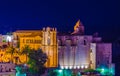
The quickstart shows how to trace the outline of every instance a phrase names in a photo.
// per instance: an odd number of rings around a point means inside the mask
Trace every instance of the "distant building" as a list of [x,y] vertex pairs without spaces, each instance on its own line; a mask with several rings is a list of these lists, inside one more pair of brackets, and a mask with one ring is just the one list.
[[[42,49],[44,53],[45,51],[46,55],[47,53],[48,59],[45,65],[47,68],[54,67],[58,67],[58,50],[57,39],[56,35],[57,37],[57,32],[56,28],[52,28],[48,27],[47,28],[43,28],[43,30],[20,30],[13,32],[13,35],[11,39],[10,38],[9,36],[5,35],[1,35],[0,38],[1,43],[0,45],[3,45],[3,43],[8,45],[9,42],[13,43],[12,44],[16,49],[17,50],[22,51],[23,48],[27,45],[32,49],[38,50],[36,49]],[[11,55],[6,53],[6,50],[9,50],[9,48],[7,45],[6,49],[3,49],[1,46],[0,51],[0,62],[10,62],[11,56]],[[23,64],[27,62],[26,60],[26,56],[25,55],[21,55],[16,54],[12,55],[14,56],[13,62],[17,64]],[[2,41],[5,40],[5,42]],[[17,57],[17,62],[16,60]]]
[[12,45],[13,35],[4,35],[0,34],[0,46],[3,47],[1,46],[5,45],[7,46]]
[[73,35],[75,36],[71,35],[65,35],[61,36],[58,36],[58,42],[59,48],[58,46],[59,54],[59,63],[61,67],[61,68],[70,69],[80,69],[91,67],[89,66],[90,64],[90,44],[92,41],[92,37],[90,36],[85,36]]
[[[80,19],[76,24],[74,28],[75,29],[73,33],[71,34],[59,34],[57,35],[58,43],[59,60],[59,64],[62,70],[63,69],[78,69],[82,70],[90,68],[88,69],[96,69],[102,67],[104,67],[111,68],[112,62],[112,44],[110,43],[106,43],[102,42],[102,38],[97,36],[97,33],[96,33],[93,35],[84,35],[84,28],[83,24],[81,29],[80,26],[81,28],[81,24]],[[77,26],[78,26],[76,30],[75,27]]]
[[[14,32],[13,35],[14,39],[13,42],[14,47],[21,49],[20,50],[21,52],[25,45],[27,45],[32,49],[36,49],[34,50],[41,49],[48,55],[48,61],[46,63],[46,67],[57,67],[58,65],[58,57],[57,42],[57,37],[56,39],[57,32],[56,28],[52,28],[48,27],[47,28],[43,28],[43,30],[19,30]],[[21,58],[24,59],[26,58]]]
[[[57,33],[57,29],[55,28],[49,28],[51,27],[44,28],[41,30],[18,30],[14,32],[13,31],[13,35],[0,35],[0,62],[10,62],[11,56],[11,55],[6,54],[6,50],[8,50],[8,48],[7,47],[11,46],[11,45],[15,47],[16,49],[17,50],[22,51],[23,48],[27,45],[32,49],[38,50],[36,49],[41,49],[47,54],[48,58],[48,59],[45,65],[48,68],[58,67],[58,65],[59,65],[61,69],[74,69],[79,71],[83,71],[86,69],[96,69],[100,68],[104,71],[103,67],[104,68],[110,69],[114,67],[114,64],[112,64],[112,43],[106,43],[102,42],[102,38],[100,37],[98,37],[98,33],[96,33],[93,35],[84,35],[84,25],[78,20],[74,27],[74,31],[71,34]],[[13,61],[14,63],[19,64],[23,64],[27,62],[26,57],[27,56],[23,55],[14,54]],[[8,46],[6,47],[3,48],[3,45],[6,45]],[[16,62],[16,58],[20,60]]]
[[[41,47],[40,44],[41,46],[41,42],[40,42],[42,38],[42,31],[40,30],[18,30],[14,32],[13,33],[13,38],[14,36],[13,45],[15,47],[20,48],[21,51],[22,49],[25,45],[29,45],[30,49],[31,48],[37,49]],[[39,42],[39,43],[38,44],[38,42]],[[33,44],[34,44],[34,45],[33,46]]]

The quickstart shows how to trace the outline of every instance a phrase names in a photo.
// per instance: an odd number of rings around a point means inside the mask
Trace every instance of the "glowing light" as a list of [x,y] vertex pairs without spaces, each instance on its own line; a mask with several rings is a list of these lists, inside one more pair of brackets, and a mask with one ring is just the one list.
[[28,64],[24,64],[25,68],[27,65]]
[[84,67],[82,64],[81,68],[83,69]]
[[6,40],[10,42],[12,41],[12,38],[9,36],[8,35]]
[[87,69],[88,67],[86,64],[85,68]]
[[102,67],[101,72],[104,72],[105,69],[103,68]]
[[76,66],[74,66],[74,69],[76,69]]
[[61,66],[61,69],[64,69],[64,66]]
[[78,70],[80,67],[81,66],[77,66]]
[[62,70],[58,70],[59,73],[62,73]]
[[72,66],[69,66],[69,69],[72,69]]
[[17,72],[16,71],[16,76],[26,76],[26,74],[24,74],[20,73],[21,67],[17,67],[15,68]]
[[114,76],[116,74],[111,72],[111,68],[101,67],[103,68],[100,67],[96,69],[98,70],[96,71],[100,72],[101,75],[110,76]]
[[65,66],[65,69],[68,69],[68,66]]

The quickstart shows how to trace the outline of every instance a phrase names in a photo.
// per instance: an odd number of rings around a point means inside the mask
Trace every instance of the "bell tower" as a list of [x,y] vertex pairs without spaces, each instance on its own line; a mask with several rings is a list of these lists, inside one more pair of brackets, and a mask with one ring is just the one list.
[[45,66],[49,68],[50,67],[57,67],[58,65],[58,51],[57,46],[58,48],[57,43],[57,38],[56,34],[57,36],[57,32],[56,28],[52,28],[48,27],[47,28],[43,28],[42,33],[43,37],[42,35],[43,38],[42,41],[42,50],[47,54],[48,58],[47,62],[46,62]]

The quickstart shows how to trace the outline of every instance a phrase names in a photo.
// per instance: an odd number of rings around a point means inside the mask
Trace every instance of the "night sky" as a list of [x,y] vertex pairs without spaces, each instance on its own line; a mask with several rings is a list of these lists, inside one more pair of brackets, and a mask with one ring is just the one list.
[[85,27],[85,33],[88,34],[92,34],[96,32],[97,32],[105,39],[103,40],[113,41],[119,37],[120,35],[120,1],[118,0],[1,0],[0,3],[0,32],[1,34],[5,34],[7,32],[23,29],[41,29],[44,27],[48,26],[55,27],[57,28],[59,32],[71,32],[73,31],[73,27],[79,18]]

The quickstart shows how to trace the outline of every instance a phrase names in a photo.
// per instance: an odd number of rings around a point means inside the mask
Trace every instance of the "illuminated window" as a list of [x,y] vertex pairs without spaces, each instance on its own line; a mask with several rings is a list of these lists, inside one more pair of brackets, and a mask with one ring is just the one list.
[[31,39],[29,39],[29,43],[31,43]]
[[28,43],[28,39],[27,38],[26,43]]
[[40,40],[37,40],[38,43],[40,43]]
[[34,43],[37,43],[36,39],[35,41],[34,39]]
[[23,38],[23,42],[24,44],[24,40]]
[[38,43],[41,43],[41,40],[38,40]]
[[38,43],[38,40],[36,40],[36,43]]
[[31,40],[31,43],[33,43],[33,40]]

